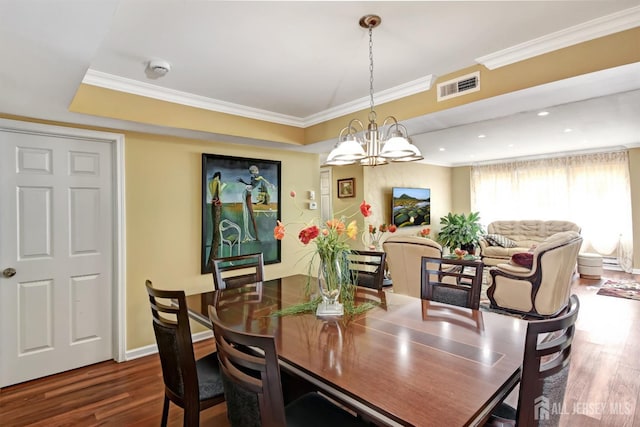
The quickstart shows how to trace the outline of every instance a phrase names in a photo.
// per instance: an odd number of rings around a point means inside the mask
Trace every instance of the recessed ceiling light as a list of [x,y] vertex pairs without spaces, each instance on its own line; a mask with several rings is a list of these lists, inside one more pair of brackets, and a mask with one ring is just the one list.
[[565,133],[569,133],[573,131],[572,130],[571,128],[565,128],[564,131]]
[[515,145],[513,144],[509,144],[508,147],[512,147]]
[[444,149],[446,148],[441,147],[440,149],[439,147],[439,151],[441,151],[441,152],[446,150]]
[[545,116],[549,115],[549,112],[548,111],[542,111],[537,114],[537,115],[543,117],[541,116]]
[[484,134],[480,134],[479,133],[478,138],[484,138],[487,136]]

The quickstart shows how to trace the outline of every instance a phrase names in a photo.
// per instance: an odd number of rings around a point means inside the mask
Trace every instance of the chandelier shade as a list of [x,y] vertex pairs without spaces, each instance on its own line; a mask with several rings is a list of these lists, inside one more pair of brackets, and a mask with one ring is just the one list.
[[341,130],[337,143],[328,156],[325,165],[338,166],[359,163],[364,166],[376,166],[386,164],[390,161],[395,162],[404,162],[422,160],[423,156],[415,145],[411,143],[406,127],[398,122],[394,116],[386,117],[380,129],[376,122],[376,114],[374,106],[373,73],[373,46],[372,35],[373,29],[381,23],[381,18],[376,15],[366,15],[360,19],[359,25],[369,30],[370,89],[369,93],[370,97],[369,123],[366,129],[362,122],[357,119],[352,119],[346,127]]

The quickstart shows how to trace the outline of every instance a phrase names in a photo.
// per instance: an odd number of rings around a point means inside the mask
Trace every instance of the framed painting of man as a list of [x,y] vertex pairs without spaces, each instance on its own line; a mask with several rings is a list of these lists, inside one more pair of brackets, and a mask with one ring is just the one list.
[[265,264],[281,262],[281,242],[273,237],[273,230],[277,220],[281,218],[280,210],[281,202],[281,161],[234,157],[202,153],[202,215],[201,274],[211,273],[210,260],[216,258],[262,252]]

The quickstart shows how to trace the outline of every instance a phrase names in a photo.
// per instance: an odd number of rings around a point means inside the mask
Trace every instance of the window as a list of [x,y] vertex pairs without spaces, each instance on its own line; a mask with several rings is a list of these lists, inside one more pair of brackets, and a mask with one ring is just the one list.
[[568,220],[580,225],[585,242],[583,248],[606,255],[625,253],[619,263],[625,270],[630,267],[632,230],[630,185],[627,151],[622,152],[590,154],[476,166],[471,169],[471,211],[479,211],[485,225],[495,220],[520,220],[524,219],[557,220]]

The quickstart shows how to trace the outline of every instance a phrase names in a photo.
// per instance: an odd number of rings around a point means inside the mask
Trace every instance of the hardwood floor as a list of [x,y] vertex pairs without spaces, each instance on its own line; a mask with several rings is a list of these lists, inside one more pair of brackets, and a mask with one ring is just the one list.
[[[580,298],[581,303],[565,400],[563,411],[560,426],[640,426],[640,335],[638,331],[640,323],[640,301],[596,295],[595,286],[609,278],[640,278],[622,273],[607,271],[601,281],[574,279],[573,290]],[[158,426],[161,418],[163,395],[163,384],[158,356],[154,355],[123,363],[105,362],[80,369],[0,389],[0,426]],[[222,404],[201,412],[201,425],[229,426],[226,416],[226,406]],[[169,416],[169,426],[182,426],[182,410],[172,404]],[[213,340],[195,343],[196,355],[199,357],[213,350]]]
[[597,289],[593,286],[604,282],[608,278],[634,278],[640,282],[640,277],[605,271],[606,277],[600,281],[588,280],[577,280],[573,286],[573,291],[580,297],[581,307],[577,324],[567,389],[565,395],[564,414],[561,419],[560,426],[640,426],[640,336],[638,332],[640,324],[640,301],[596,295]]

